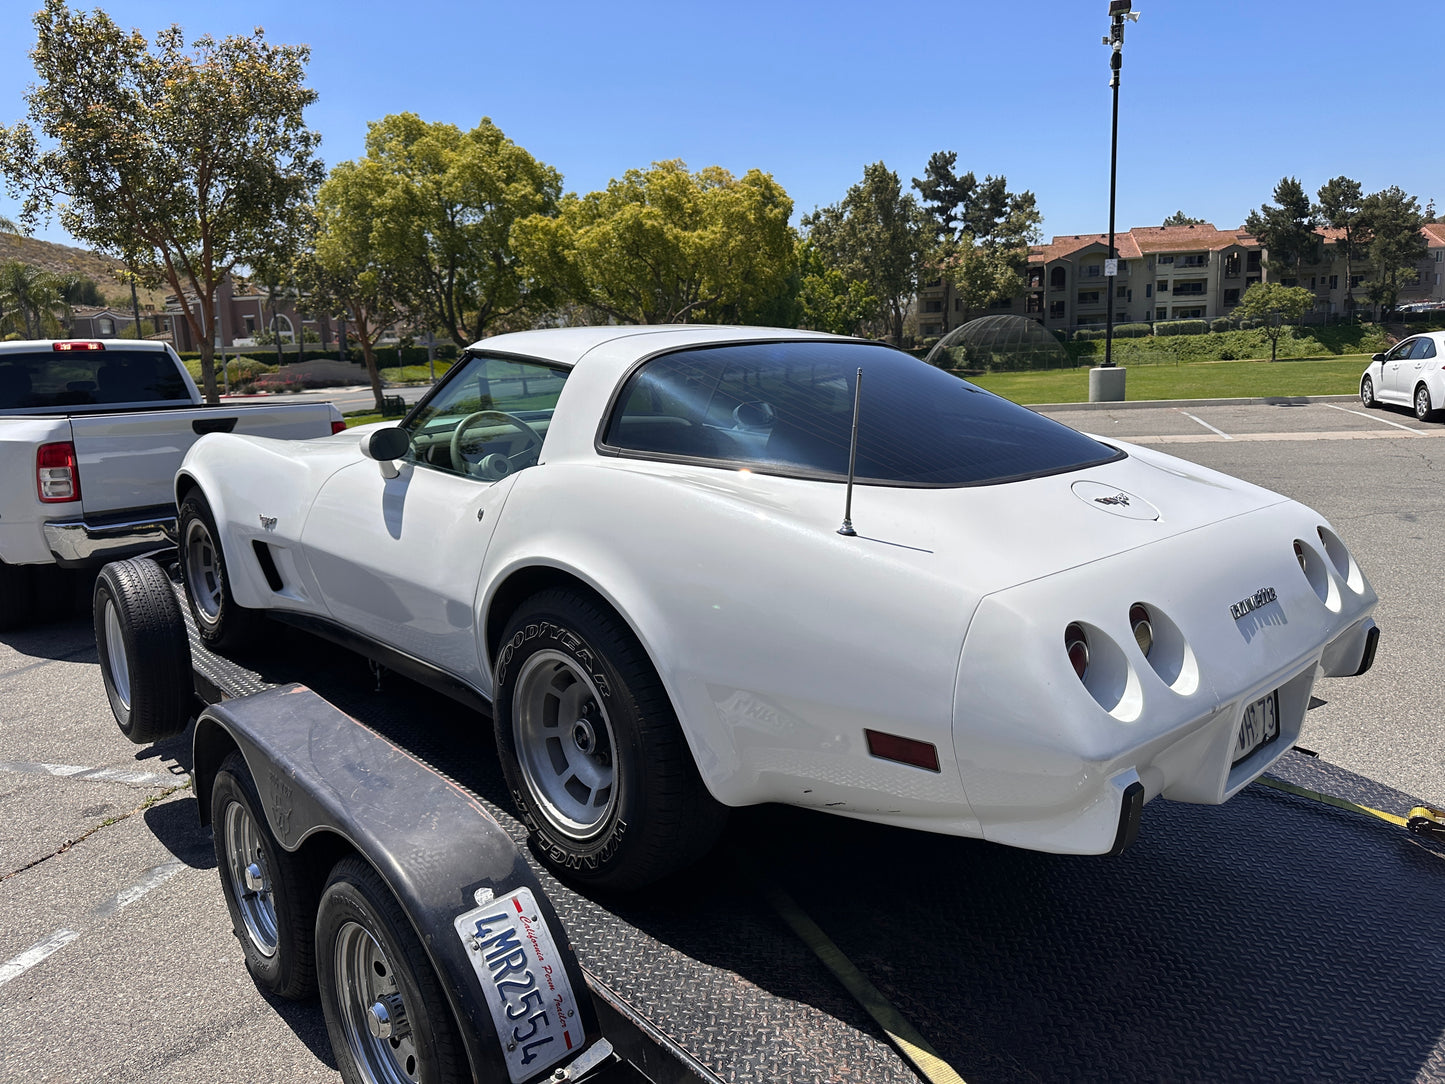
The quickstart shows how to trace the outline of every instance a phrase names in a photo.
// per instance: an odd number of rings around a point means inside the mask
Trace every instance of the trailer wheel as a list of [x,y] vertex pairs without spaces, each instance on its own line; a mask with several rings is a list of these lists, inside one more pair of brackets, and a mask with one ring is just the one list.
[[640,643],[620,617],[578,592],[553,588],[525,601],[507,624],[496,663],[495,733],[500,761],[512,798],[532,833],[541,859],[562,876],[620,890],[637,889],[695,861],[716,841],[727,812],[705,789],[667,694]]
[[193,490],[181,503],[178,516],[181,566],[187,589],[187,599],[201,639],[209,647],[223,651],[243,650],[257,639],[263,615],[257,611],[244,608],[237,604],[232,593],[230,579],[213,514],[205,497],[199,490]]
[[316,990],[315,958],[312,931],[317,900],[317,875],[296,855],[282,850],[267,827],[254,781],[242,755],[235,750],[226,757],[216,775],[211,794],[211,818],[217,862],[226,904],[249,972],[265,991],[294,1001],[310,997]]
[[138,744],[147,744],[182,732],[190,720],[192,701],[192,681],[190,651],[183,616],[168,576],[160,566],[151,560],[135,559],[106,564],[96,579],[93,594],[93,624],[105,692],[122,735]]
[[29,624],[34,615],[35,603],[33,570],[31,566],[12,565],[0,560],[0,632],[24,627]]
[[449,1084],[470,1079],[457,1028],[438,981],[403,909],[371,866],[355,857],[342,860],[333,870],[322,895],[316,922],[315,942],[319,959],[318,978],[324,1016],[338,1067],[346,1084]]

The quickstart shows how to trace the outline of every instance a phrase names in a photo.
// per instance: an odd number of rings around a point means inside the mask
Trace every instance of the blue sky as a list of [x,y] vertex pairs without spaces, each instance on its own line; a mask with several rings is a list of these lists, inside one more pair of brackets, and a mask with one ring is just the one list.
[[[1107,229],[1109,108],[1106,0],[887,5],[855,0],[700,3],[519,3],[345,0],[254,0],[247,4],[114,0],[102,6],[120,23],[147,33],[179,21],[189,36],[245,32],[260,24],[271,41],[311,45],[310,83],[321,95],[308,114],[329,164],[361,155],[367,122],[400,110],[466,127],[489,115],[510,138],[562,172],[568,190],[590,192],[627,169],[664,159],[771,172],[795,201],[795,217],[840,199],[867,163],[882,160],[908,183],[936,149],[957,150],[960,170],[1007,175],[1011,187],[1036,192],[1046,236]],[[1142,19],[1128,28],[1121,94],[1118,227],[1157,224],[1176,208],[1224,227],[1237,226],[1285,174],[1298,176],[1311,194],[1330,177],[1345,173],[1371,191],[1393,183],[1445,210],[1445,157],[1435,45],[1445,21],[1439,0],[1364,5],[1336,0],[1135,0]],[[6,0],[0,22],[0,123],[22,119],[34,36],[27,0]],[[0,214],[14,216],[17,204],[0,193]],[[55,222],[39,236],[66,241]],[[1428,42],[1410,63],[1411,42]]]

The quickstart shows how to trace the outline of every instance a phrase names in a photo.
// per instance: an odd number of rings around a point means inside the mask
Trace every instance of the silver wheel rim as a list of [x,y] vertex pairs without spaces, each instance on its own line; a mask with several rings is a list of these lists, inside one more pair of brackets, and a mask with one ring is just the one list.
[[1416,413],[1418,418],[1422,420],[1430,413],[1430,402],[1428,390],[1422,387],[1416,394]]
[[1373,400],[1373,393],[1372,382],[1368,378],[1362,383],[1361,398],[1364,405],[1369,406]]
[[131,707],[131,684],[126,650],[118,613],[113,601],[107,596],[104,603],[103,619],[107,665],[115,695],[126,711]]
[[222,825],[228,877],[249,937],[255,947],[268,958],[275,955],[279,945],[278,925],[273,892],[273,882],[256,822],[243,804],[233,800],[227,805]]
[[347,921],[337,935],[334,969],[341,1021],[348,1046],[365,1080],[379,1084],[401,1084],[420,1081],[420,1073],[415,1040],[391,963],[371,932],[356,922]]
[[513,700],[513,735],[518,761],[528,789],[549,824],[572,839],[585,840],[598,834],[618,801],[615,738],[600,697],[590,677],[559,651],[543,650],[530,657],[519,673]]
[[208,624],[215,624],[219,617],[221,608],[223,567],[219,550],[205,525],[198,520],[192,520],[187,527],[185,541],[186,582],[199,616]]

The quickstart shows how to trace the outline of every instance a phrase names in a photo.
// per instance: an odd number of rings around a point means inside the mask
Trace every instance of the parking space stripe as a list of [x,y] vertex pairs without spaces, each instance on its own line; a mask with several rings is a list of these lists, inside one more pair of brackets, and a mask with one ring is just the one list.
[[[1210,434],[1176,434],[1128,437],[1128,442],[1143,445],[1158,445],[1220,442],[1224,438],[1239,443],[1256,442],[1354,440],[1385,439],[1400,439],[1400,434],[1384,430],[1346,430],[1340,431],[1305,432],[1245,433],[1223,438]],[[1416,437],[1432,437],[1445,436],[1445,427],[1435,433],[1406,428],[1405,431]]]
[[1423,436],[1427,434],[1410,426],[1387,419],[1376,414],[1370,414],[1362,411],[1349,409],[1333,404],[1322,404],[1323,405],[1347,413],[1392,426],[1416,436]]
[[1179,413],[1221,437],[1226,440],[1233,440],[1233,437],[1196,416],[1179,408]]
[[179,860],[174,860],[153,868],[141,881],[117,894],[94,909],[93,914],[99,918],[107,918],[145,895],[186,868],[186,864]]
[[0,761],[0,772],[27,774],[38,774],[87,781],[103,782],[150,786],[168,786],[178,782],[175,777],[122,769],[97,768],[36,762]]
[[23,974],[81,936],[79,932],[67,929],[62,929],[57,931],[46,940],[0,965],[0,986]]

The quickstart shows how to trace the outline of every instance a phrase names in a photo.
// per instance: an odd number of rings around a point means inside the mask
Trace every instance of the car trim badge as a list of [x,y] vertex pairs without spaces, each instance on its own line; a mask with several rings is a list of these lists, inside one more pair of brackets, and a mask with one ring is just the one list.
[[1081,480],[1074,483],[1071,488],[1076,497],[1095,508],[1125,518],[1144,521],[1154,521],[1160,518],[1160,511],[1148,501],[1135,494],[1091,480]]
[[1235,621],[1239,621],[1249,614],[1276,600],[1278,595],[1274,587],[1261,587],[1254,594],[1231,605],[1229,610]]

